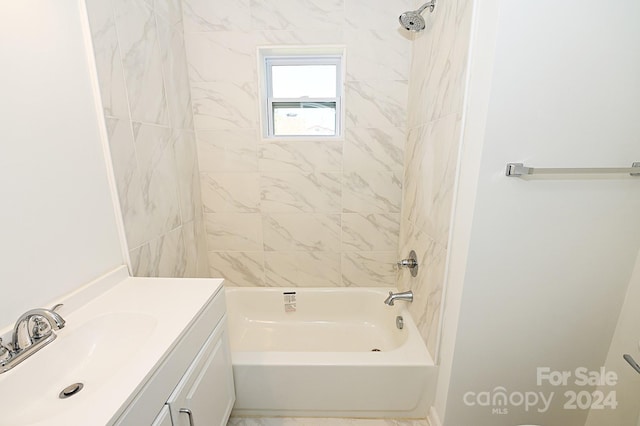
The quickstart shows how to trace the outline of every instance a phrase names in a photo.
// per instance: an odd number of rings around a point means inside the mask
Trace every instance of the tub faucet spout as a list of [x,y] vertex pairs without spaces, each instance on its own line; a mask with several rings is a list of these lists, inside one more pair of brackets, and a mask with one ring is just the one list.
[[394,306],[395,299],[396,300],[403,300],[408,302],[412,302],[413,300],[413,294],[411,290],[407,291],[398,293],[394,293],[391,291],[389,292],[389,296],[385,299],[384,303],[390,306]]

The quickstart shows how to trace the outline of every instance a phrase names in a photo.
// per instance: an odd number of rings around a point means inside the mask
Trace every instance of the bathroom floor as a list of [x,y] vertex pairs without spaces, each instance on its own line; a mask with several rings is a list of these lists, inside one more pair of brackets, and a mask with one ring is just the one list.
[[226,426],[321,426],[429,426],[428,420],[406,420],[384,419],[358,419],[336,418],[255,418],[231,417]]

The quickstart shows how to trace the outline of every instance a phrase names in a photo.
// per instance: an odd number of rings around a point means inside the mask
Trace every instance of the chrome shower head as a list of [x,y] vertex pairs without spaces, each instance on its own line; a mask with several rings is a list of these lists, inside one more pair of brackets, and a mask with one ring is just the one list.
[[399,16],[399,21],[403,27],[407,30],[415,32],[422,31],[425,27],[425,22],[422,16],[415,11],[408,11]]
[[430,13],[434,11],[435,5],[436,0],[431,0],[431,1],[421,6],[418,10],[412,11],[408,11],[404,13],[399,16],[399,22],[405,29],[414,32],[422,31],[425,27],[425,23],[424,18],[420,15],[425,9],[429,8]]

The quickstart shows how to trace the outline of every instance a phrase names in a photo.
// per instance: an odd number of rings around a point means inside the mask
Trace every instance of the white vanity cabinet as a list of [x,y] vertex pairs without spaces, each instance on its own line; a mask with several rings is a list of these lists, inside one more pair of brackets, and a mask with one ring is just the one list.
[[227,331],[224,289],[221,288],[198,316],[194,320],[160,365],[117,420],[113,424],[120,426],[139,426],[143,425],[162,426],[225,426],[230,415],[235,399],[231,354]]
[[152,426],[173,426],[171,419],[170,412],[168,404],[163,407],[163,408],[154,421],[151,425]]
[[226,326],[226,318],[223,318],[215,331],[210,337],[170,397],[168,401],[173,422],[173,426],[191,426],[196,425],[225,426],[235,400],[234,384],[231,369],[231,357]]

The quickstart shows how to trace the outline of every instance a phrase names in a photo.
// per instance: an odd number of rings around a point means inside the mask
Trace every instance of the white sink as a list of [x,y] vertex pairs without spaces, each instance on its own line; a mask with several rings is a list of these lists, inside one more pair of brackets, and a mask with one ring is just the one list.
[[[57,331],[58,338],[2,376],[2,388],[11,390],[2,394],[3,404],[14,408],[0,416],[0,425],[17,425],[23,423],[35,423],[46,419],[60,410],[71,410],[74,405],[86,403],[101,388],[107,385],[119,368],[133,358],[139,356],[141,349],[157,327],[158,321],[150,315],[139,313],[120,312],[101,315],[77,325],[72,325]],[[80,392],[66,399],[59,398],[60,391],[73,383],[83,383],[84,387]],[[73,320],[70,316],[67,324],[73,324]]]
[[[0,375],[0,426],[106,425],[112,423],[126,408],[173,347],[177,345],[186,329],[221,286],[221,280],[152,279],[126,277],[126,270],[117,272],[119,279],[107,286],[99,285],[99,291],[87,291],[91,286],[58,301],[65,304],[59,312],[66,321],[65,327],[56,331],[56,339],[10,370]],[[60,391],[76,382],[83,383],[83,389],[67,399],[59,398]]]

